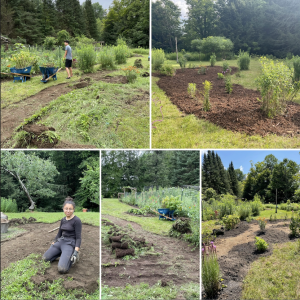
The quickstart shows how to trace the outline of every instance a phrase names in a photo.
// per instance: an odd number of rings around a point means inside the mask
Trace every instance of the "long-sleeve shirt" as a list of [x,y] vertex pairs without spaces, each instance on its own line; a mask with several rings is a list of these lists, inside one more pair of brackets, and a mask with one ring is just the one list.
[[60,227],[56,237],[55,240],[55,241],[62,236],[68,238],[74,238],[75,240],[75,247],[80,247],[81,243],[81,238],[82,224],[80,219],[76,216],[75,216],[70,220],[66,220],[66,217],[64,217],[61,221]]

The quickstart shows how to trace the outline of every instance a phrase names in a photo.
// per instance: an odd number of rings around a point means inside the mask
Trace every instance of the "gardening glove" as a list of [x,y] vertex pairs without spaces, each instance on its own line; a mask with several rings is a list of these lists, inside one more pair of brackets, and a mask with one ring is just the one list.
[[77,263],[79,259],[79,255],[78,251],[74,250],[74,251],[71,257],[72,264],[75,265],[76,261]]

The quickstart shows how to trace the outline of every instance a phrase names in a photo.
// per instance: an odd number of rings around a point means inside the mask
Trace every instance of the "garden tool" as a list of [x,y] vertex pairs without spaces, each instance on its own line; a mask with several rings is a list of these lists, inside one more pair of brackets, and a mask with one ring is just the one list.
[[48,231],[48,233],[52,232],[60,228],[61,227],[58,227],[52,230]]
[[32,77],[32,75],[21,74],[15,73],[9,73],[1,72],[1,74],[11,75],[24,76],[28,77]]
[[75,265],[78,261],[79,263],[79,252],[75,250],[74,251],[74,252],[71,257],[72,265]]

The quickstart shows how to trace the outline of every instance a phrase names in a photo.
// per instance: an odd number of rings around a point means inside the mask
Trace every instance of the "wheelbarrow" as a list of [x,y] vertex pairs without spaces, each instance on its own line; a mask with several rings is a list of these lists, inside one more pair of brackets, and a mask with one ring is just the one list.
[[43,79],[42,77],[41,82],[46,83],[47,83],[50,78],[53,78],[53,80],[57,80],[57,76],[56,75],[61,69],[54,67],[39,67],[42,74],[43,74]]
[[31,77],[30,74],[32,66],[30,66],[25,68],[19,69],[15,68],[17,67],[10,68],[10,70],[13,75],[14,80],[13,81],[14,83],[17,79],[17,81],[27,82],[26,81],[29,76],[29,78]]

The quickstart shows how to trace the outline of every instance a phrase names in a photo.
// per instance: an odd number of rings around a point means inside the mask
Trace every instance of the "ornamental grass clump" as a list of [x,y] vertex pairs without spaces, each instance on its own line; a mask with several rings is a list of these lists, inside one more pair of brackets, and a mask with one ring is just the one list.
[[194,98],[196,94],[196,89],[197,91],[196,86],[196,84],[194,83],[190,83],[189,82],[187,91],[190,97],[191,96],[193,98]]
[[215,297],[217,295],[220,288],[220,269],[217,257],[217,254],[216,247],[212,241],[209,246],[204,245],[203,243],[202,254],[202,282],[207,298],[211,299]]
[[209,97],[210,90],[212,89],[212,83],[209,81],[205,80],[204,84],[203,82],[204,87],[204,91],[203,94],[204,98],[203,107],[204,111],[209,111],[211,107]]
[[288,101],[292,101],[299,91],[300,89],[300,82],[294,82],[294,75],[292,70],[282,62],[274,61],[263,57],[259,60],[262,66],[262,73],[256,80],[257,85],[261,95],[262,109],[268,118],[272,118],[276,116],[284,113],[286,109],[286,105]]
[[256,237],[255,238],[255,244],[257,251],[261,252],[265,252],[266,251],[268,247],[268,243],[264,240],[262,238]]
[[248,52],[245,52],[240,50],[238,59],[238,63],[237,61],[240,70],[249,70],[250,66],[250,56]]
[[152,50],[152,68],[155,70],[160,70],[165,61],[165,54],[163,49],[156,49]]

